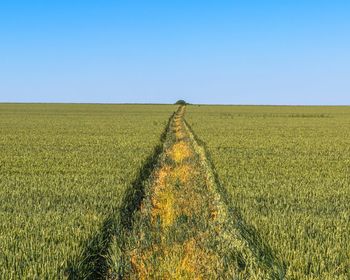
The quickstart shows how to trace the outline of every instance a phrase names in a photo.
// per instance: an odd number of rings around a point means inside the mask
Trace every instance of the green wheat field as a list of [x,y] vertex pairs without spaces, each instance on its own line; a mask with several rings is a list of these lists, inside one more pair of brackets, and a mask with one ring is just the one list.
[[142,105],[46,104],[0,104],[0,279],[345,279],[350,279],[350,107],[282,106]]

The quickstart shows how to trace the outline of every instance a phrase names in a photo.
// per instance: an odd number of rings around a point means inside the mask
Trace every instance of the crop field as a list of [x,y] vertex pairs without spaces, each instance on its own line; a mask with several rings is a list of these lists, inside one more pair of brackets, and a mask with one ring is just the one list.
[[84,258],[91,253],[98,242],[105,221],[119,205],[125,189],[134,183],[140,175],[140,169],[154,152],[155,147],[160,144],[160,136],[164,130],[169,117],[176,107],[172,106],[132,105],[99,105],[1,104],[0,109],[0,267],[0,279],[58,279],[74,273],[70,271],[85,269]]
[[124,105],[0,104],[0,111],[0,256],[0,278],[9,279],[269,279],[350,279],[350,107],[311,107]]
[[296,107],[230,106],[188,106],[186,118],[199,138],[204,141],[221,185],[227,190],[231,204],[240,212],[244,221],[254,227],[263,240],[267,242],[276,257],[285,263],[287,279],[350,279],[350,124],[350,107]]

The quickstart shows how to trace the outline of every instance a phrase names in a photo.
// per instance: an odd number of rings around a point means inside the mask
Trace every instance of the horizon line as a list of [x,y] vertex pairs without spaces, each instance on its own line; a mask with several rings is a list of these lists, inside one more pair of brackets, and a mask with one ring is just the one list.
[[[17,102],[9,101],[0,101],[0,104],[35,104],[70,105],[178,105],[174,103],[165,103],[159,102],[161,103],[148,102],[150,103],[144,102],[44,102],[32,101],[28,102],[24,101]],[[263,103],[259,104],[237,103],[238,104],[230,103],[189,103],[186,105],[201,106],[279,106],[288,107],[288,106],[301,107],[349,107],[350,104],[273,104]]]

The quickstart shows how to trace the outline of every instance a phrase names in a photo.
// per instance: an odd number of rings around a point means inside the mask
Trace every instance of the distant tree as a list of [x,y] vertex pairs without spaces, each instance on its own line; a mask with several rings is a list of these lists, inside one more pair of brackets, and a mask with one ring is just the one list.
[[179,100],[174,104],[177,105],[184,105],[189,104],[184,100]]

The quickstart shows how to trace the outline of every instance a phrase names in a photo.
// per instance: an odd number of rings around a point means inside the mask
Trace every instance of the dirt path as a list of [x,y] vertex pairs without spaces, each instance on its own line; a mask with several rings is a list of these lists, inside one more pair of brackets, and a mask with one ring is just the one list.
[[122,261],[117,266],[119,270],[119,277],[125,279],[231,279],[236,278],[267,279],[276,278],[274,267],[268,268],[261,267],[246,241],[242,237],[234,220],[230,215],[226,205],[222,200],[216,186],[214,176],[206,157],[204,148],[197,143],[194,136],[184,120],[185,109],[183,105],[175,114],[170,126],[162,155],[150,178],[145,185],[145,196],[138,211],[134,213],[132,229],[125,238],[125,243]]

